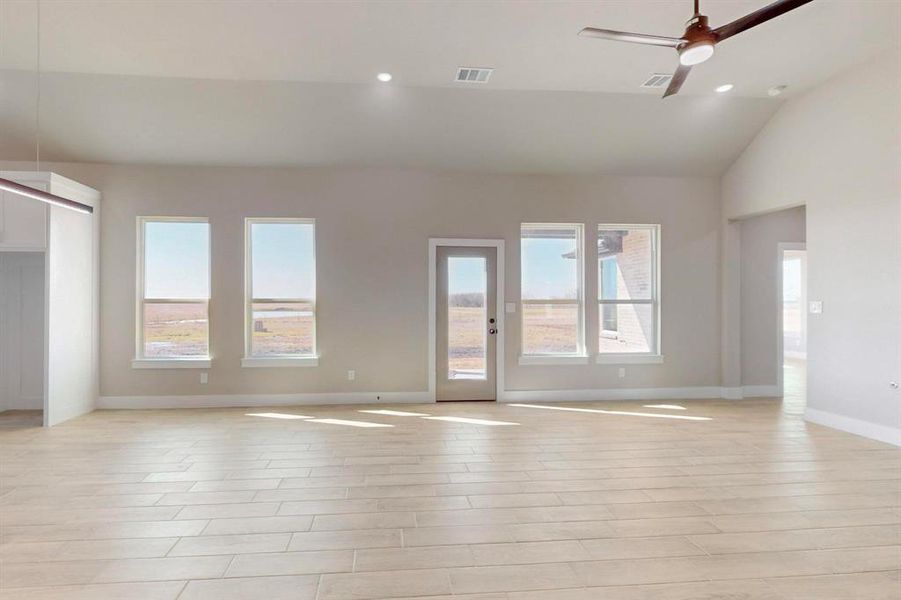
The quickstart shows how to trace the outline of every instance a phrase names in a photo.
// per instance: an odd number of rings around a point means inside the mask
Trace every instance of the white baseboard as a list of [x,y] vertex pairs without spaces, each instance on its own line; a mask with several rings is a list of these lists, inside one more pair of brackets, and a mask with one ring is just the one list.
[[174,396],[102,396],[98,399],[97,409],[159,409],[182,408],[245,407],[305,405],[373,404],[378,403],[394,404],[403,403],[431,403],[432,399],[427,391],[421,392],[359,392],[337,393],[267,394],[178,395]]
[[779,389],[777,385],[750,385],[748,386],[742,386],[741,390],[742,392],[742,396],[746,398],[753,397],[780,397]]
[[565,402],[590,401],[645,400],[710,399],[723,397],[723,388],[716,386],[707,387],[647,388],[623,388],[568,390],[549,390],[527,391],[505,390],[501,402],[527,403],[532,402]]
[[722,387],[721,390],[721,398],[729,400],[739,400],[744,397],[743,388],[741,387]]
[[[338,393],[183,395],[167,396],[101,396],[98,400],[97,409],[155,409],[188,408],[239,407],[359,404],[432,403],[433,399],[427,391],[419,392],[360,392]],[[718,386],[700,386],[696,387],[583,389],[567,390],[505,390],[497,400],[502,403],[603,401],[718,399],[740,399],[747,396],[775,396],[776,386],[746,386],[742,388],[726,388]]]
[[805,412],[805,420],[817,424],[901,447],[901,428],[889,427],[829,412],[808,408]]

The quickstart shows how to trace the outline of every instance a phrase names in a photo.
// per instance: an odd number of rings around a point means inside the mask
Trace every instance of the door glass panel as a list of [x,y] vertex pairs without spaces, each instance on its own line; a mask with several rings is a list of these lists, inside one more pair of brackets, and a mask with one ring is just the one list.
[[449,380],[472,379],[484,380],[487,376],[486,350],[487,346],[487,265],[485,257],[448,257],[448,376]]

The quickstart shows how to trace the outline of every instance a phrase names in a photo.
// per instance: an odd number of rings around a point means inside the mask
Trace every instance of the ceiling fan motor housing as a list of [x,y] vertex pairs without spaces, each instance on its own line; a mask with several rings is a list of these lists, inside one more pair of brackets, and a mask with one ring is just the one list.
[[713,55],[713,48],[717,41],[717,35],[710,30],[706,16],[697,14],[689,21],[683,38],[686,42],[678,48],[681,64],[685,66],[691,66],[705,61]]

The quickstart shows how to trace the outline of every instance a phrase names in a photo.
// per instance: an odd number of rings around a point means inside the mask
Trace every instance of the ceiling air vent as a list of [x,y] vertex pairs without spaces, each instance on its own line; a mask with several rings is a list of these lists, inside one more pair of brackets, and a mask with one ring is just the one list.
[[495,69],[488,68],[460,67],[457,71],[455,80],[456,82],[473,83],[486,83]]
[[643,88],[661,88],[667,85],[672,80],[673,74],[655,73],[640,86]]

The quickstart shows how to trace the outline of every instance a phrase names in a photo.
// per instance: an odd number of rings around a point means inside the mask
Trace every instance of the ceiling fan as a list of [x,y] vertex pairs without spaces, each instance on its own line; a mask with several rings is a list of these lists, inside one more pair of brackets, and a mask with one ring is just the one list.
[[679,38],[633,33],[587,27],[578,32],[580,36],[592,37],[617,41],[668,47],[678,50],[680,64],[671,80],[663,98],[674,95],[679,91],[693,66],[702,63],[713,56],[715,45],[726,39],[784,14],[814,0],[778,0],[758,10],[717,28],[711,29],[708,24],[708,17],[700,13],[699,0],[694,0],[694,14],[688,22],[683,36]]

